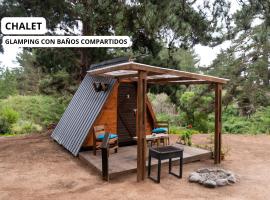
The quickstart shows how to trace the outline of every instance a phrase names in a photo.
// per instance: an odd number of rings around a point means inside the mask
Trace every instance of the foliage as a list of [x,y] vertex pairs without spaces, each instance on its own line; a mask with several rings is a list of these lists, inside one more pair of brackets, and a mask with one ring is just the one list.
[[[31,1],[9,0],[1,0],[0,5],[0,17],[11,16],[38,16],[45,17],[47,21],[48,35],[130,35],[133,45],[130,49],[98,48],[25,48],[18,57],[18,61],[21,67],[13,70],[0,68],[0,100],[0,109],[7,108],[19,113],[19,120],[12,125],[8,123],[7,113],[3,115],[0,121],[6,132],[13,127],[15,132],[21,124],[21,134],[25,130],[39,130],[35,124],[44,127],[58,121],[67,103],[91,64],[118,56],[133,56],[138,62],[192,72],[202,72],[230,79],[229,83],[224,86],[223,105],[225,105],[223,116],[223,131],[234,133],[269,133],[270,79],[269,57],[270,53],[270,27],[269,1],[238,1],[241,7],[232,17],[229,13],[229,1],[220,0],[206,1],[202,4],[197,1],[149,1],[115,1],[117,2],[95,0],[91,1],[47,1],[35,0]],[[214,132],[214,109],[213,88],[202,86],[186,86],[162,85],[149,87],[150,93],[149,97],[160,120],[169,120],[172,125],[183,127],[192,124],[193,128],[201,132]],[[209,67],[202,68],[198,67],[198,57],[192,48],[195,44],[213,46],[220,43],[228,38],[231,42],[230,48],[221,52]],[[16,94],[32,96],[18,96],[8,97]],[[40,94],[45,94],[50,96],[35,96]],[[261,23],[254,23],[257,19]],[[0,32],[0,41],[3,36]],[[0,45],[0,51],[4,50]]]
[[70,85],[71,81],[69,74],[65,71],[59,71],[51,75],[46,75],[39,83],[39,88],[41,93],[48,95],[57,95],[65,93],[73,93],[76,88]]
[[169,97],[169,96],[164,93],[158,94],[156,95],[149,93],[148,96],[152,104],[154,111],[156,114],[160,114],[165,115],[163,114],[171,115],[175,115],[177,113],[176,108],[176,107],[171,101]]
[[[206,72],[216,75],[222,76],[230,79],[229,83],[226,87],[227,91],[224,99],[225,105],[228,105],[237,99],[240,115],[245,116],[249,116],[257,111],[256,110],[262,106],[266,107],[270,105],[270,70],[269,66],[270,44],[270,12],[269,14],[270,1],[254,1],[248,0],[246,1],[240,1],[242,8],[234,14],[233,19],[235,26],[232,33],[231,44],[230,48],[220,53]],[[243,126],[243,123],[238,125]]]
[[191,139],[192,135],[191,131],[187,130],[185,131],[187,132],[182,133],[180,137],[180,142],[185,145],[191,146],[192,144],[192,143]]
[[16,94],[18,92],[17,89],[16,71],[15,70],[11,70],[7,68],[5,69],[0,67],[0,99],[2,99],[8,97],[8,96]]
[[184,128],[172,126],[170,129],[170,134],[175,134],[179,135],[178,142],[182,144],[190,146],[192,145],[192,140],[191,142],[192,136],[193,134],[197,134],[199,132],[193,129],[188,128]]
[[[207,143],[206,144],[202,144],[196,145],[195,146],[199,148],[208,150],[212,152],[212,158],[214,158],[214,134],[210,134],[207,139]],[[230,149],[227,145],[222,145],[221,150],[221,159],[223,160],[229,155]]]
[[17,69],[17,78],[19,94],[22,95],[26,95],[37,94],[39,91],[38,84],[42,77],[42,73],[40,69],[38,68],[36,58],[35,52],[34,49],[32,53],[25,50],[23,50],[21,54],[20,52],[17,57],[17,60],[21,67],[22,68]]
[[[184,1],[180,4],[178,0],[162,1],[141,1],[137,0],[129,1],[121,0],[112,2],[107,0],[103,1],[98,0],[88,1],[66,1],[62,0],[50,1],[35,0],[31,1],[9,0],[2,0],[0,4],[0,18],[7,16],[22,17],[38,16],[46,18],[47,24],[48,34],[59,35],[127,35],[131,37],[133,44],[131,50],[124,49],[120,50],[104,48],[69,48],[61,49],[57,48],[53,49],[49,48],[35,49],[36,59],[37,66],[42,69],[41,71],[47,73],[55,73],[62,70],[67,71],[71,76],[77,80],[83,77],[91,64],[114,57],[116,54],[140,56],[141,54],[148,55],[153,58],[157,56],[164,46],[168,46],[170,51],[179,46],[186,49],[200,42],[204,44],[211,43],[215,44],[223,40],[224,27],[229,18],[228,13],[230,4],[226,1],[215,0],[213,4],[207,1],[203,4],[197,5],[197,1]],[[26,49],[31,52],[34,49]]]
[[176,126],[181,126],[179,127],[183,126],[183,121],[181,120],[181,116],[177,114],[165,114],[161,113],[156,115],[158,121],[169,121],[171,125]]
[[0,134],[3,133],[9,133],[11,130],[12,125],[16,123],[19,117],[19,113],[17,112],[13,109],[5,106],[6,107],[0,108]]
[[[210,101],[211,97],[206,97],[206,101],[200,101],[201,104],[197,106],[193,103],[191,99],[195,94],[192,92],[185,92],[181,99],[181,102],[186,105],[184,106],[193,112],[191,116],[195,118],[191,121],[187,114],[186,109],[182,109],[180,106],[177,113],[165,112],[157,112],[157,119],[161,121],[169,121],[171,126],[170,132],[173,134],[180,134],[186,130],[180,127],[185,127],[189,124],[192,124],[193,128],[192,130],[195,130],[202,133],[214,133],[214,112],[209,112],[203,111],[203,107],[208,105]],[[249,116],[241,116],[240,112],[241,108],[238,107],[237,103],[232,104],[224,108],[222,115],[223,132],[227,133],[240,134],[257,134],[261,133],[270,134],[270,106],[266,107],[262,107],[258,108],[256,113],[252,114]],[[149,94],[150,99],[153,102],[157,99],[154,94]],[[161,106],[166,107],[163,103],[157,104],[153,103],[154,106],[163,105]]]
[[[228,133],[245,134],[257,134],[261,133],[270,134],[270,106],[264,108],[262,107],[254,114],[249,117],[245,117],[236,115],[234,114],[237,114],[237,108],[233,108],[230,106],[231,108],[230,108],[228,113],[225,111],[223,118],[223,130]],[[231,112],[234,109],[236,110],[231,113]]]
[[[4,99],[0,101],[0,110],[2,110],[0,117],[6,119],[5,109],[8,108],[8,116],[13,116],[13,118],[9,118],[13,120],[16,115],[15,120],[8,124],[8,129],[2,132],[7,133],[11,130],[19,133],[23,133],[27,130],[36,131],[40,131],[40,126],[44,128],[53,123],[57,123],[65,109],[67,104],[69,100],[59,99],[55,97],[49,96],[44,96],[38,95],[40,96],[14,96]],[[17,114],[19,114],[19,118],[18,120]]]
[[197,130],[193,129],[188,129],[184,127],[176,126],[171,126],[170,129],[170,133],[172,134],[176,134],[181,135],[186,133],[187,132],[188,132],[192,134],[198,134],[199,132]]
[[42,131],[43,127],[39,125],[34,123],[31,121],[23,121],[21,120],[16,123],[14,124],[13,125],[10,131],[12,132],[10,133],[17,134],[25,134],[29,133],[38,132]]
[[[74,81],[74,77],[72,76],[73,72],[70,65],[74,64],[69,58],[72,56],[61,50],[57,50],[55,57],[57,58],[53,58],[53,51],[52,49],[48,56],[48,52],[43,52],[42,56],[40,55],[44,49],[38,49],[31,52],[25,50],[18,55],[17,59],[22,68],[17,69],[18,73],[17,80],[20,84],[18,84],[18,90],[21,95],[42,94],[60,96],[68,94],[73,94],[76,88],[78,83]],[[59,58],[56,55],[63,53],[67,56],[62,62],[64,63],[59,63],[55,60]],[[58,66],[57,70],[52,66],[48,69],[44,66],[46,63],[47,59],[47,65],[52,62]],[[68,74],[67,70],[71,70]],[[43,59],[42,61],[38,60],[39,59]]]

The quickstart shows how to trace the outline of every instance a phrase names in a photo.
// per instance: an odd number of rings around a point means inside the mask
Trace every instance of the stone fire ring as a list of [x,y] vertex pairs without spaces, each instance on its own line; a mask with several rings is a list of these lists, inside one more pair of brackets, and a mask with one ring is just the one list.
[[236,179],[235,175],[231,171],[223,170],[225,169],[215,168],[217,169],[201,168],[203,169],[199,169],[195,172],[192,172],[189,176],[189,181],[191,182],[195,182],[205,186],[205,187],[214,188],[220,186],[230,185],[236,183],[237,180]]

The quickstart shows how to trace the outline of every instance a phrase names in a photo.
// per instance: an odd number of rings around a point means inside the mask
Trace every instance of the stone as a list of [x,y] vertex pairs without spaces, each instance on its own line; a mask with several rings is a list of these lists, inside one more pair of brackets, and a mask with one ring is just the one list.
[[226,179],[231,183],[236,183],[236,177],[232,174]]
[[194,172],[196,173],[192,173],[189,177],[189,181],[192,182],[200,182],[198,181],[202,178],[201,177],[198,173]]
[[218,187],[219,186],[224,186],[229,184],[228,180],[224,178],[225,179],[218,179],[215,181]]
[[199,169],[195,172],[200,173],[208,173],[209,171],[209,169],[207,168],[201,168],[203,169]]
[[203,168],[196,170],[196,172],[192,172],[189,176],[189,181],[192,182],[196,182],[205,186],[205,187],[214,188],[218,186],[222,186],[229,185],[233,183],[236,183],[237,180],[233,172],[218,168],[211,168],[213,169],[206,168]]
[[207,180],[203,182],[203,185],[209,188],[213,188],[217,187],[217,185],[215,181],[211,180]]

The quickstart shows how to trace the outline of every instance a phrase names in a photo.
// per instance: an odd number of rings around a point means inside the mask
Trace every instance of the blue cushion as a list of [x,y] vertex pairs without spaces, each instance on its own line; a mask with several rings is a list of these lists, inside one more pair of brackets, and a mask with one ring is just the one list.
[[[115,134],[110,134],[109,137],[109,139],[113,139],[119,137]],[[101,135],[98,135],[97,139],[102,140],[103,140],[104,136],[104,134],[99,134]]]
[[165,133],[169,130],[166,128],[156,128],[152,130],[152,132],[157,134],[160,133]]

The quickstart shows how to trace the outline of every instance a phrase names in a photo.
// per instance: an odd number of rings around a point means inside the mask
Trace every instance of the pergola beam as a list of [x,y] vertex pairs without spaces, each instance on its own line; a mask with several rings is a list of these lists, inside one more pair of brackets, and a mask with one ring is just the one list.
[[189,80],[194,80],[194,79],[183,77],[172,77],[170,78],[154,78],[148,79],[148,82],[151,83],[163,83],[176,81]]
[[157,67],[139,63],[131,63],[133,71],[134,70],[142,70],[154,72],[162,74],[168,74],[177,76],[181,77],[185,77],[195,79],[209,81],[220,83],[225,83],[229,80],[225,79],[207,75],[204,75],[196,73],[188,72],[177,70],[166,68]]
[[210,82],[224,84],[229,80],[225,79],[207,75],[204,75],[196,73],[181,71],[172,69],[164,68],[157,67],[139,63],[131,62],[127,62],[125,63],[124,63],[113,65],[98,69],[88,71],[88,74],[93,75],[100,75],[115,71],[127,70],[136,71],[144,71],[149,73],[164,74],[192,79],[208,81]]
[[[133,74],[128,74],[116,76],[113,76],[113,77],[121,80],[126,79],[134,78],[134,80],[139,77],[139,73],[135,73]],[[148,76],[161,75],[153,72],[152,72],[148,72],[147,75]]]
[[181,81],[177,81],[161,82],[149,82],[150,85],[150,83],[154,84],[158,84],[162,85],[169,84],[186,85],[190,85],[203,84],[212,84],[212,82],[201,80],[185,80]]

